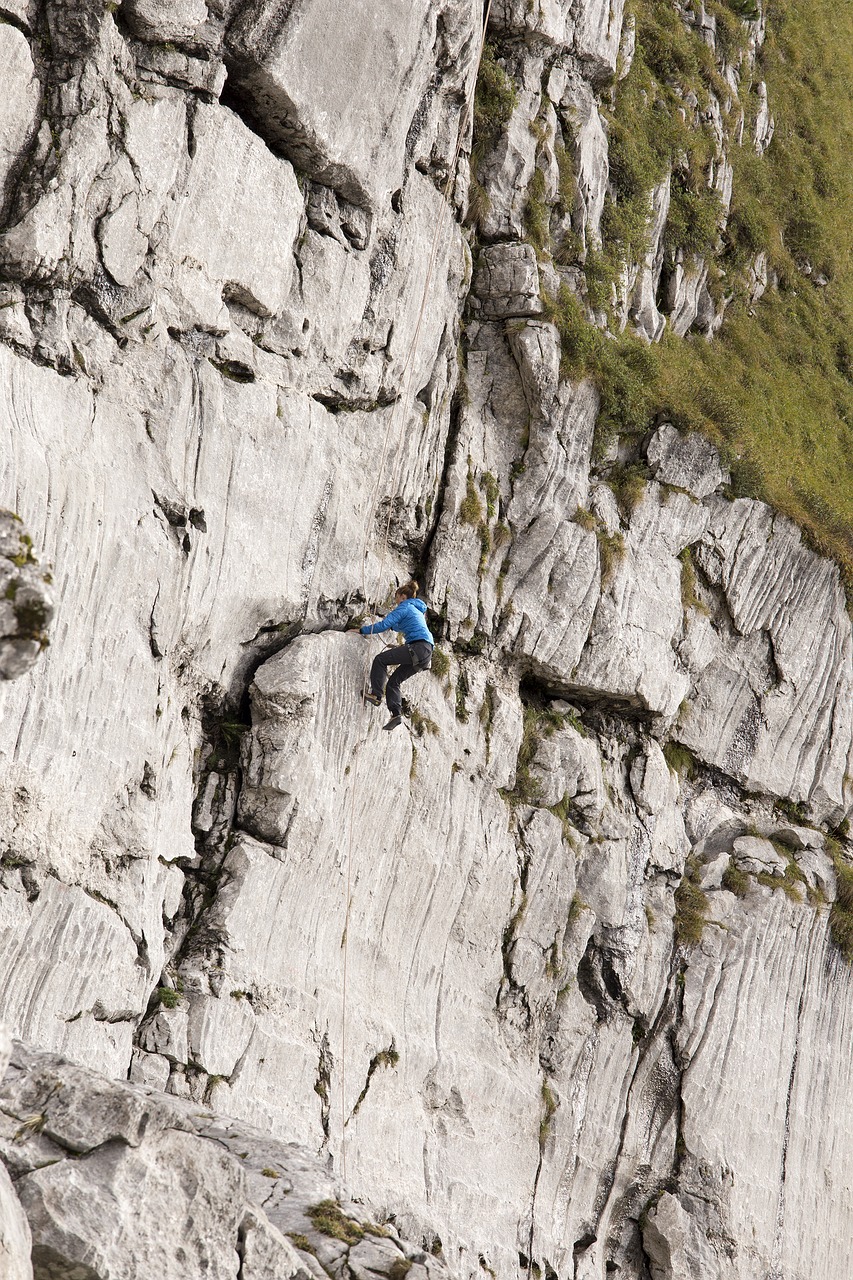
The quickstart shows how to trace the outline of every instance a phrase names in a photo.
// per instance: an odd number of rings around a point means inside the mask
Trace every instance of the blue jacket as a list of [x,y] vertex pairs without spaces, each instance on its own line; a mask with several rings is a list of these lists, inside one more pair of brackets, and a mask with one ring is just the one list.
[[406,642],[425,641],[434,646],[434,639],[425,622],[426,605],[423,600],[416,598],[404,600],[399,604],[379,622],[363,625],[360,629],[362,635],[394,630],[402,633]]

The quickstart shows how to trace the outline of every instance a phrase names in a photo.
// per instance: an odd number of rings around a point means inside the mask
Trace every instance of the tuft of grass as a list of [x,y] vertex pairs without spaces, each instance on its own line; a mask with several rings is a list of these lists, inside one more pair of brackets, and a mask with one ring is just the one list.
[[627,523],[645,495],[649,469],[642,465],[636,464],[631,466],[619,466],[612,469],[607,478],[607,482],[613,490],[620,513]]
[[596,529],[601,573],[601,584],[603,588],[609,585],[625,555],[625,544],[623,534],[617,531],[611,535],[603,525],[599,525]]
[[460,667],[459,673],[457,678],[455,699],[456,707],[456,718],[463,724],[468,722],[469,718],[469,714],[467,708],[467,698],[469,691],[469,683],[464,669]]
[[524,222],[526,237],[540,255],[549,249],[550,242],[550,209],[546,200],[546,185],[545,174],[536,166],[528,188],[528,196],[524,216]]
[[178,1006],[180,1002],[180,993],[171,988],[162,986],[157,988],[156,995],[161,1006],[168,1009],[172,1009]]
[[306,1212],[316,1230],[320,1233],[343,1241],[349,1245],[354,1245],[363,1239],[365,1232],[363,1226],[345,1215],[335,1200],[325,1200],[312,1207],[308,1208]]
[[316,1251],[307,1237],[303,1233],[291,1232],[285,1233],[297,1249],[312,1255],[316,1255]]
[[671,772],[690,781],[695,776],[697,765],[696,757],[689,748],[673,740],[669,740],[663,746],[663,755]]
[[675,893],[675,911],[674,924],[676,941],[680,946],[688,948],[698,945],[708,919],[707,912],[709,901],[707,895],[699,884],[699,866],[692,858],[687,864],[684,876]]
[[543,1112],[539,1128],[539,1142],[540,1152],[544,1149],[552,1125],[553,1117],[559,1106],[558,1100],[547,1079],[543,1080],[541,1093],[543,1106]]
[[436,722],[413,707],[410,712],[410,722],[412,727],[419,737],[429,734],[433,736],[438,736],[439,732],[439,727]]
[[748,894],[750,885],[750,876],[735,865],[731,860],[723,873],[722,882],[723,887],[739,898],[743,898]]
[[437,646],[433,650],[431,668],[432,672],[436,677],[441,678],[445,677],[449,673],[450,667],[450,659],[447,653],[442,649]]
[[495,145],[508,125],[517,102],[517,89],[500,62],[497,48],[493,42],[487,40],[484,45],[478,73],[474,106],[474,146],[481,156],[484,150]]
[[470,466],[470,459],[466,485],[466,494],[460,505],[459,512],[459,518],[461,522],[475,527],[479,526],[483,520],[483,509]]
[[843,859],[839,851],[833,849],[833,859],[836,875],[836,898],[830,912],[830,936],[846,961],[853,964],[853,866]]
[[480,476],[480,485],[486,497],[486,519],[491,522],[497,514],[500,495],[499,485],[497,479],[491,472],[487,471]]
[[686,546],[679,554],[678,558],[681,563],[681,597],[682,605],[685,615],[692,609],[704,614],[708,614],[708,608],[698,595],[697,590],[697,575],[690,548]]

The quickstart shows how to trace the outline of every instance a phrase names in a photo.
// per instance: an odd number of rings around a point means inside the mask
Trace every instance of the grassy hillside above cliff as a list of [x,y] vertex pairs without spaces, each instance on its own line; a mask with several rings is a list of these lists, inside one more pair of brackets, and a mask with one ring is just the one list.
[[816,546],[839,561],[849,589],[853,584],[853,224],[853,95],[853,5],[828,6],[816,0],[773,0],[768,7],[768,33],[754,74],[765,79],[777,129],[764,158],[745,148],[732,150],[735,167],[734,197],[723,262],[765,247],[779,284],[752,307],[742,293],[732,304],[716,341],[669,339],[662,344],[656,380],[660,406],[685,425],[697,426],[724,444],[736,463],[736,483],[796,519]]
[[[586,314],[572,282],[546,303],[561,332],[564,376],[594,375],[603,396],[596,443],[600,459],[614,435],[641,434],[665,416],[684,429],[698,429],[717,442],[732,467],[734,493],[762,498],[800,524],[812,545],[839,562],[848,590],[853,593],[853,227],[849,212],[853,204],[853,5],[828,6],[817,0],[766,0],[767,36],[752,67],[747,49],[756,29],[757,0],[705,0],[704,11],[716,20],[715,50],[671,0],[629,0],[625,13],[636,21],[636,47],[629,75],[604,87],[599,98],[608,136],[609,188],[601,223],[602,245],[585,245],[557,217],[573,200],[563,194],[567,149],[556,145],[562,185],[556,211],[545,204],[543,174],[537,170],[528,192],[526,235],[540,256],[572,272],[581,267]],[[686,266],[707,261],[709,294],[726,319],[713,341],[698,333],[679,339],[668,329],[654,346],[619,327],[626,280],[649,246],[649,194],[670,174],[671,200],[663,241],[667,273],[682,255]],[[487,46],[479,83],[474,156],[474,209],[488,199],[477,181],[479,158],[506,126],[517,101],[510,56]],[[776,131],[764,156],[758,154],[752,140],[761,104],[761,82],[765,82]],[[727,218],[721,196],[720,142],[734,169],[732,205]],[[755,263],[765,266],[771,285],[757,301]],[[738,94],[732,94],[727,68],[738,67]],[[540,138],[544,123],[537,119],[529,127]]]

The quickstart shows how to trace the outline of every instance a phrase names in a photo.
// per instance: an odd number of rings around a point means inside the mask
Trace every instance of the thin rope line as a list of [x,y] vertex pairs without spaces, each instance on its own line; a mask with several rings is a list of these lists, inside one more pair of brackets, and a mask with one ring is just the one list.
[[[404,393],[396,399],[386,426],[377,477],[366,512],[362,547],[361,574],[362,599],[369,605],[366,583],[366,565],[369,534],[393,428],[408,402],[414,375],[415,357],[420,341],[422,326],[436,262],[440,236],[443,230],[445,214],[450,210],[450,192],[455,182],[458,163],[468,123],[484,48],[492,0],[488,0],[485,10],[476,65],[457,136],[456,144],[443,194],[442,204],[435,225],[419,311],[415,327],[401,372],[405,379]],[[346,871],[346,900],[342,942],[343,956],[341,1069],[341,1179],[346,1183],[346,1097],[348,950],[352,887],[352,856],[354,840],[354,819],[365,704],[362,688],[361,705],[354,753],[354,767],[350,793]],[[402,462],[402,451],[399,447],[396,454],[379,566],[377,590],[381,590],[389,542],[393,499]],[[368,680],[372,659],[369,648],[364,675],[364,688]]]

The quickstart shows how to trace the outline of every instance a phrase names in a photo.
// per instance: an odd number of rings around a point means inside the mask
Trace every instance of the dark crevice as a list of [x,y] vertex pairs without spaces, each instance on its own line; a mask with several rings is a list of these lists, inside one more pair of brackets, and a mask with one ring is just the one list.
[[279,139],[272,134],[269,128],[257,114],[251,96],[237,85],[229,73],[219,99],[220,104],[235,114],[264,144],[277,159],[291,160]]
[[[450,417],[439,484],[430,517],[430,522],[417,567],[417,577],[419,581],[424,581],[429,577],[431,569],[431,559],[435,539],[445,507],[447,491],[447,475],[455,455],[461,427],[461,421],[464,405],[462,388],[465,373],[462,369],[453,395],[450,410]],[[442,619],[437,629],[436,639],[446,639],[446,625]]]
[[321,1126],[324,1136],[323,1146],[327,1145],[330,1137],[331,1089],[331,1080],[334,1067],[334,1060],[329,1045],[328,1035],[324,1033],[319,1048],[319,1055],[317,1075],[314,1086],[314,1091],[320,1099],[320,1118]]
[[396,1067],[399,1057],[393,1038],[388,1048],[379,1052],[372,1057],[369,1063],[365,1083],[353,1108],[351,1113],[346,1122],[347,1124],[358,1112],[368,1093],[373,1076],[379,1067],[390,1068]]

